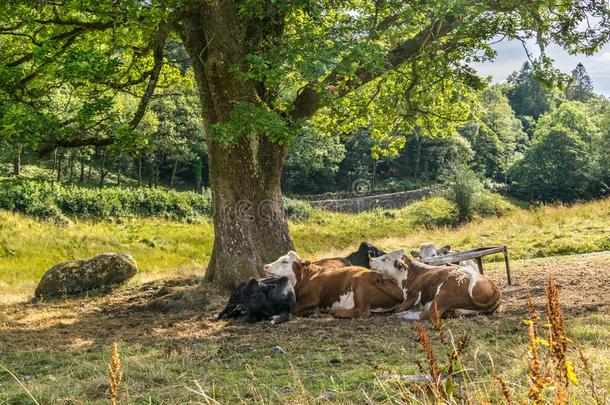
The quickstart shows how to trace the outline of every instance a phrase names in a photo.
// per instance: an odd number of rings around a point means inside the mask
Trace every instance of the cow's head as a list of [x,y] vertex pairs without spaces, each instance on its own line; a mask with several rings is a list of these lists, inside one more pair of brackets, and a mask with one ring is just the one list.
[[382,255],[386,253],[368,242],[362,242],[359,247],[358,252],[362,254],[369,259],[381,256]]
[[441,247],[442,248],[437,249],[435,243],[425,243],[420,246],[419,251],[413,250],[411,252],[412,256],[422,259],[427,259],[433,257],[445,255],[451,252],[451,248],[449,245]]
[[265,305],[266,301],[266,292],[274,288],[274,286],[263,283],[254,278],[252,278],[242,289],[240,295],[240,302],[249,312],[253,313],[259,311],[261,307]]
[[275,261],[269,264],[265,264],[263,269],[265,274],[269,276],[277,277],[281,277],[283,276],[288,277],[293,287],[296,283],[296,275],[293,266],[295,262],[301,263],[295,251],[289,251],[286,255],[282,256]]
[[389,277],[399,282],[405,277],[407,267],[403,260],[405,253],[403,249],[397,250],[375,258],[371,258],[369,262],[371,269],[378,272],[387,277]]

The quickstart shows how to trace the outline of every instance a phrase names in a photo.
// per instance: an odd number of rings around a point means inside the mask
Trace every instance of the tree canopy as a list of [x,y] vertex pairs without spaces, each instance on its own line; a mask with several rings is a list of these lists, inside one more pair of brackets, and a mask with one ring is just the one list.
[[[205,135],[208,172],[214,207],[215,244],[207,278],[230,286],[246,275],[255,275],[263,263],[292,248],[281,199],[281,178],[288,147],[310,125],[315,134],[352,134],[366,129],[372,138],[371,157],[376,162],[399,153],[410,134],[454,136],[456,130],[470,121],[478,101],[477,94],[486,84],[468,64],[495,57],[490,42],[499,36],[524,42],[534,38],[542,55],[512,79],[508,97],[518,116],[538,117],[557,104],[552,94],[535,84],[534,78],[550,83],[561,79],[543,50],[552,42],[574,53],[592,54],[610,39],[610,14],[606,0],[558,3],[548,0],[525,3],[516,0],[362,1],[179,0],[120,0],[109,2],[99,0],[17,1],[0,3],[0,121],[2,136],[18,146],[25,144],[43,154],[58,149],[90,146],[137,150],[152,142],[162,148],[167,159],[184,154],[185,135],[162,119],[168,112],[181,121],[179,109],[158,100],[181,86],[196,87],[203,127],[201,132],[184,119],[185,126]],[[519,142],[519,130],[497,93],[487,115],[485,142],[496,140],[500,160],[489,170],[495,174],[503,172]],[[522,88],[535,98],[519,100]],[[501,118],[509,127],[502,128],[493,121]],[[169,134],[168,139],[154,139],[160,133]]]

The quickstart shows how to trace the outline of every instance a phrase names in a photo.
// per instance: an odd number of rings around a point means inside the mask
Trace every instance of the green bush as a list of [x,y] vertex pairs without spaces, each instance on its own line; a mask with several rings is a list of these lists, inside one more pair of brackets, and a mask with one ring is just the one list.
[[[96,218],[116,218],[133,216],[144,217],[152,217],[163,216],[171,219],[195,221],[199,218],[208,218],[212,216],[212,204],[209,190],[200,195],[194,192],[181,192],[156,188],[145,188],[139,189],[112,187],[102,189],[73,186],[64,186],[56,182],[38,181],[23,179],[0,179],[0,209],[14,211],[44,219],[50,219],[60,223],[67,223],[69,217]],[[285,198],[284,203],[287,218],[298,221],[306,220],[310,216],[311,206],[303,201]]]
[[412,203],[406,208],[413,221],[414,225],[418,227],[422,227],[431,228],[455,225],[458,221],[458,209],[454,203],[444,198],[438,196],[434,196]]
[[512,182],[510,190],[513,195],[524,200],[536,202],[570,202],[595,197],[599,192],[595,177],[596,170],[589,146],[574,132],[564,128],[557,127],[546,132],[538,133],[526,151],[523,158],[515,163],[509,170],[509,177]]
[[284,205],[284,210],[288,219],[295,221],[303,221],[307,220],[310,216],[311,212],[311,208],[310,204],[304,201],[284,197],[283,201]]
[[474,203],[475,212],[481,217],[490,216],[502,216],[514,209],[514,205],[512,204],[499,194],[493,193],[487,190],[483,190],[477,197]]
[[476,212],[477,202],[484,189],[482,181],[476,173],[466,164],[457,164],[450,167],[440,176],[446,190],[443,193],[445,197],[456,205],[458,210],[458,221],[468,221],[472,219]]

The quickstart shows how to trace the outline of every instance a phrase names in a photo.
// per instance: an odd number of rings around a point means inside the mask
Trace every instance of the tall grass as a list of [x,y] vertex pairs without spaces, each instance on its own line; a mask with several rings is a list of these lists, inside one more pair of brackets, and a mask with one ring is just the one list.
[[[549,275],[545,291],[546,301],[545,313],[546,317],[545,323],[541,324],[541,318],[531,299],[531,294],[528,299],[529,319],[524,320],[528,341],[526,362],[527,366],[527,382],[513,381],[510,385],[501,374],[494,374],[495,387],[488,387],[489,381],[478,381],[470,374],[474,367],[466,364],[463,359],[471,338],[466,334],[456,341],[443,321],[438,319],[432,322],[432,334],[422,323],[416,322],[415,328],[424,361],[418,363],[425,381],[411,384],[400,382],[396,385],[385,385],[384,388],[397,403],[432,403],[459,404],[466,403],[491,404],[503,401],[508,404],[513,403],[513,398],[519,398],[522,403],[528,401],[533,404],[604,403],[606,393],[599,389],[595,378],[590,370],[589,362],[584,356],[578,345],[567,334],[557,286]],[[438,343],[438,347],[434,347],[433,340]],[[586,385],[581,383],[587,379]],[[545,330],[542,335],[540,329]]]

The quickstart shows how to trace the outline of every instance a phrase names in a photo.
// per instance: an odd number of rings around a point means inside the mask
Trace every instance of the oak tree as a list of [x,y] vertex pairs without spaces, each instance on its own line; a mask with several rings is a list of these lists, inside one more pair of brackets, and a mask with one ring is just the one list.
[[[607,1],[599,0],[556,2],[548,0],[525,2],[514,0],[444,0],[438,1],[354,0],[332,1],[292,0],[117,0],[112,2],[96,0],[13,1],[0,4],[0,80],[0,103],[37,103],[46,92],[74,91],[88,108],[75,110],[60,122],[66,133],[40,143],[42,152],[58,147],[110,144],[123,132],[97,131],[95,127],[111,118],[112,107],[103,101],[121,91],[141,96],[127,129],[136,128],[157,90],[176,75],[165,53],[167,41],[182,41],[194,73],[206,136],[210,181],[214,205],[215,244],[205,278],[227,286],[260,271],[263,262],[272,260],[293,247],[282,205],[280,179],[288,145],[304,124],[312,121],[319,129],[343,127],[346,132],[367,126],[380,146],[392,150],[404,145],[404,134],[417,129],[430,135],[454,128],[455,118],[467,115],[473,103],[472,91],[483,84],[467,63],[495,56],[489,42],[498,35],[518,39],[535,38],[541,49],[552,41],[574,52],[595,52],[607,39],[610,26]],[[589,17],[597,26],[579,31],[579,22]],[[382,147],[372,153],[383,155]]]

